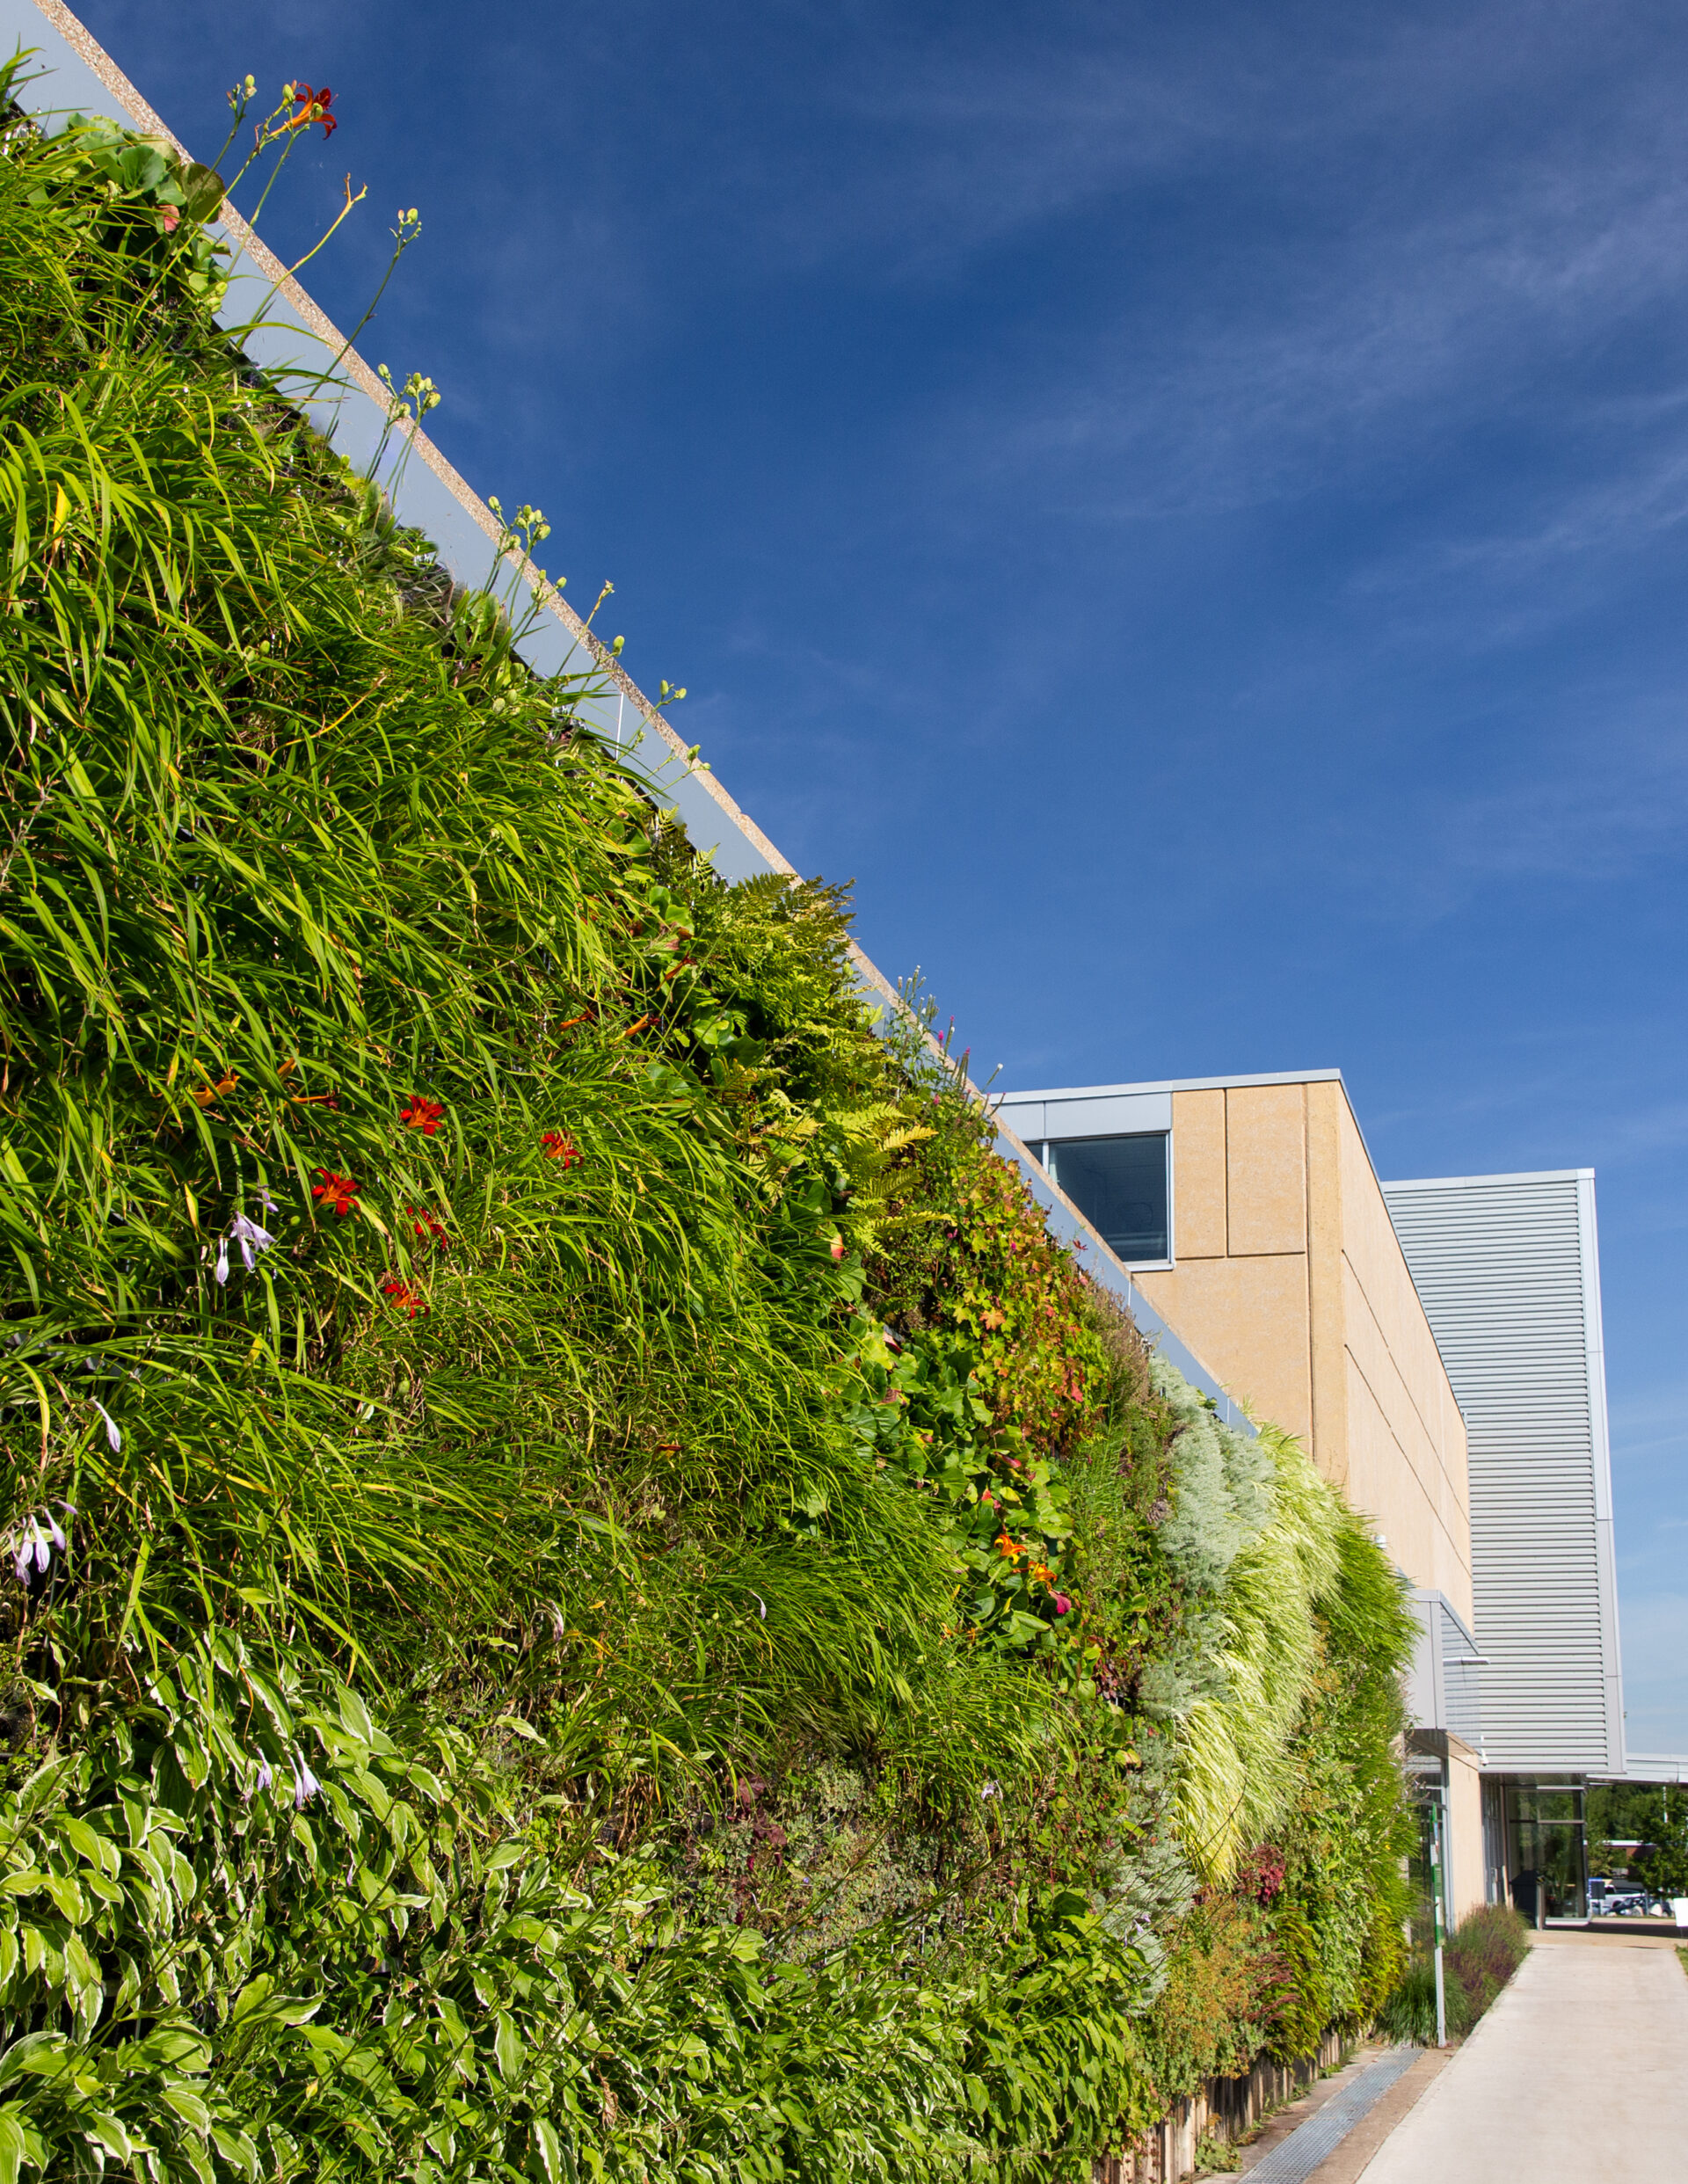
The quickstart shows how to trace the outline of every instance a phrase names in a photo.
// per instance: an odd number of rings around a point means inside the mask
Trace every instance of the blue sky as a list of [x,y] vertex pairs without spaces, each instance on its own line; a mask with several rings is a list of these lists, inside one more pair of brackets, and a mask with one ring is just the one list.
[[348,166],[370,203],[310,273],[325,307],[349,324],[379,277],[389,207],[418,204],[426,228],[362,346],[443,388],[435,436],[481,490],[542,504],[555,527],[547,561],[587,601],[608,576],[635,674],[690,687],[676,723],[800,869],[857,881],[860,937],[888,973],[920,966],[987,1072],[1020,1086],[1341,1066],[1385,1176],[1590,1165],[1597,1168],[1631,1744],[1688,1752],[1688,1323],[1684,836],[1688,834],[1688,27],[1678,8],[1617,0],[992,4],[440,5],[440,0],[84,0],[83,18],[196,149],[215,147],[224,87],[243,73],[332,84],[340,132],[296,161],[267,230],[280,247],[317,232]]

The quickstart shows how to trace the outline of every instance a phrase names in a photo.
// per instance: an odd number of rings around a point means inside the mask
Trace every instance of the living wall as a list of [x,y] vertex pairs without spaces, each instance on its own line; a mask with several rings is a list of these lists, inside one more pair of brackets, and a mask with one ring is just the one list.
[[[12,115],[0,162],[0,1223],[4,1223],[4,1742],[0,1829],[0,2177],[1074,2179],[1201,2078],[1368,2018],[1398,1969],[1400,1589],[1365,1532],[1283,1435],[1229,1432],[1054,1244],[957,1071],[909,1017],[877,1024],[850,977],[844,899],[816,883],[724,886],[577,718],[581,688],[527,672],[503,598],[461,591],[217,327],[216,178],[96,124],[40,132]],[[324,109],[290,90],[274,135]]]

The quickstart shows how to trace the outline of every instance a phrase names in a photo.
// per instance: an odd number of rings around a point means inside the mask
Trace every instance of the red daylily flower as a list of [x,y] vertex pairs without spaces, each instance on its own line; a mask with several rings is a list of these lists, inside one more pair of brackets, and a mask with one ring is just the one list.
[[583,1160],[583,1154],[568,1132],[547,1130],[542,1135],[541,1142],[546,1157],[561,1160],[566,1170]]
[[389,1276],[382,1285],[382,1293],[389,1298],[397,1309],[404,1310],[412,1320],[418,1312],[428,1308],[424,1297],[396,1276]]
[[281,126],[286,128],[307,127],[318,122],[322,125],[325,142],[338,126],[338,119],[326,112],[332,99],[332,91],[327,85],[316,91],[307,84],[295,83],[291,88],[291,94],[300,109]]
[[413,1094],[400,1112],[400,1119],[407,1126],[431,1137],[435,1133],[445,1112],[443,1104]]
[[428,1211],[406,1206],[407,1216],[412,1219],[414,1234],[426,1242],[444,1248],[447,1242],[447,1231]]
[[319,1183],[312,1186],[311,1196],[331,1207],[337,1216],[342,1218],[354,1208],[356,1196],[362,1186],[353,1179],[333,1171],[318,1169]]

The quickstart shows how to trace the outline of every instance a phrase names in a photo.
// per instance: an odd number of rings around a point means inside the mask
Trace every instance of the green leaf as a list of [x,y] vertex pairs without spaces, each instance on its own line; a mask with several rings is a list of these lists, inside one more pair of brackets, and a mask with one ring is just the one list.
[[208,2131],[211,2121],[211,2113],[202,2096],[186,2081],[178,2078],[167,2078],[159,2086],[160,2097],[185,2122],[199,2131]]
[[201,224],[214,216],[222,205],[225,187],[222,176],[199,161],[187,165],[181,178],[183,215],[186,218]]
[[121,2161],[129,2161],[135,2150],[135,2143],[120,2120],[106,2111],[90,2108],[82,2111],[82,2118],[85,2126],[106,2150]]
[[114,1876],[120,1871],[120,1858],[114,1845],[95,1831],[85,1820],[69,1814],[59,1816],[57,1823],[58,1831],[88,1862],[105,1874]]
[[562,2151],[557,2131],[547,2118],[535,2117],[532,2125],[534,2141],[549,2184],[558,2184],[562,2175]]
[[273,1990],[274,1981],[269,1974],[259,1974],[246,1983],[236,1998],[229,2014],[231,2022],[238,2023],[261,2008]]
[[257,2180],[260,2174],[258,2147],[251,2139],[237,2129],[214,2120],[210,2126],[210,2135],[214,2144],[225,2160],[249,2179]]

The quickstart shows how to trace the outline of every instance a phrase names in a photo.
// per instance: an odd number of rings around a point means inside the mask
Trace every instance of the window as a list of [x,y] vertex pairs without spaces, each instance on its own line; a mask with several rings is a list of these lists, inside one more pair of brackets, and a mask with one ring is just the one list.
[[1048,1141],[1044,1147],[1044,1162],[1053,1180],[1088,1219],[1119,1259],[1129,1263],[1167,1263],[1170,1257],[1168,1169],[1169,1138],[1165,1132],[1116,1137]]
[[1507,1787],[1507,1820],[1515,1851],[1511,1864],[1513,1904],[1533,1919],[1539,1905],[1542,1918],[1582,1922],[1588,1915],[1585,1831],[1582,1789],[1577,1785],[1541,1786],[1528,1780]]

